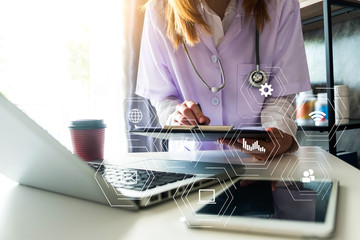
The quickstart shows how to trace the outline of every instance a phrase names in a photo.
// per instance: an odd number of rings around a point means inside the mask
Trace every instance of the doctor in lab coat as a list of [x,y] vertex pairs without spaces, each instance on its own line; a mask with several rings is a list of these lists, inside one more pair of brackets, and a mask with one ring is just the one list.
[[[294,98],[296,93],[311,90],[302,32],[298,0],[152,0],[147,4],[141,46],[136,94],[149,99],[156,109],[161,125],[185,125],[194,124],[231,125],[235,127],[264,126],[275,141],[265,141],[259,140],[259,144],[267,149],[267,154],[249,154],[263,160],[270,158],[269,154],[278,155],[288,151],[294,151],[299,147],[295,137],[296,131]],[[256,28],[260,31],[259,48],[261,63],[260,68],[268,75],[268,85],[266,90],[252,86],[248,80],[249,74],[256,69],[256,59],[255,36]],[[226,85],[221,91],[213,92],[199,79],[180,43],[185,43],[196,69],[210,87],[220,87],[223,81],[218,60],[220,60],[226,79]],[[220,149],[224,143],[241,150],[243,139],[230,143],[228,139],[221,139],[216,143],[202,144],[202,149]],[[257,139],[246,139],[249,145]],[[277,151],[270,151],[276,147]],[[196,103],[201,104],[201,109]]]

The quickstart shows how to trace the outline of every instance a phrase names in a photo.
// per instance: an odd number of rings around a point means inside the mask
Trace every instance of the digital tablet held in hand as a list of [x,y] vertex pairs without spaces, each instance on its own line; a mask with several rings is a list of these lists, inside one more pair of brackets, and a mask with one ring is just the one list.
[[338,187],[338,182],[335,180],[328,180],[304,182],[297,181],[249,180],[239,180],[231,186],[217,195],[213,192],[209,195],[205,195],[199,191],[199,209],[186,217],[187,224],[193,228],[208,228],[258,233],[259,234],[269,234],[302,237],[306,237],[325,238],[330,236],[334,230],[336,211]]
[[269,139],[269,135],[267,131],[260,127],[242,128],[234,128],[231,126],[222,126],[200,125],[191,125],[187,126],[164,126],[164,128],[146,128],[138,127],[130,131],[130,133],[140,135],[156,138],[162,139],[175,140],[181,140],[204,141],[216,141],[220,138],[226,138],[233,139],[242,138],[265,139]]

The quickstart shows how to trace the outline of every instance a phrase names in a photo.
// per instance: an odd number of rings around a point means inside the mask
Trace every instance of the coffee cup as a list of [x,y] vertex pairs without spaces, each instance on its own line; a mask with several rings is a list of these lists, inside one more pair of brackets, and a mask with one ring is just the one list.
[[72,121],[69,127],[73,146],[74,152],[77,155],[85,161],[103,160],[104,156],[105,130],[106,126],[102,120],[92,119],[84,119]]

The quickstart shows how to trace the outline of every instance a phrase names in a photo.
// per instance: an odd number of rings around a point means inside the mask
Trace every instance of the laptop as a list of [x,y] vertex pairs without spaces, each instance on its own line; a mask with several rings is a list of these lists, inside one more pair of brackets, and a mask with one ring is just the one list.
[[[187,192],[198,191],[207,187],[241,174],[244,170],[241,165],[199,162],[182,160],[144,159],[120,165],[104,161],[85,162],[62,145],[35,122],[0,93],[0,172],[9,178],[23,185],[58,193],[115,207],[121,207],[131,210],[138,210],[182,195]],[[127,158],[122,162],[129,162]]]

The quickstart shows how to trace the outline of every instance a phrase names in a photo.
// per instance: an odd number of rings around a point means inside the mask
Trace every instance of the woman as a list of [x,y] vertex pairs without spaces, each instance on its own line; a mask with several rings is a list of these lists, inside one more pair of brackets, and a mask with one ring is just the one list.
[[[178,124],[182,125],[197,124],[230,125],[235,127],[264,126],[274,140],[269,142],[259,140],[259,145],[266,148],[266,154],[250,154],[265,161],[270,155],[277,155],[298,149],[298,145],[295,139],[296,127],[294,120],[294,95],[299,92],[309,90],[310,85],[301,27],[299,4],[297,0],[152,0],[147,4],[142,40],[136,93],[151,100],[156,109],[162,125]],[[256,34],[257,30],[259,34],[259,49],[260,69],[266,73],[268,82],[260,88],[252,86],[248,79],[249,75],[256,67]],[[220,143],[229,144],[243,151],[243,139],[238,139],[235,144],[226,139],[220,139]],[[246,139],[247,144],[252,144],[256,139]],[[214,149],[220,146],[206,146]],[[202,104],[200,109],[196,103]]]

